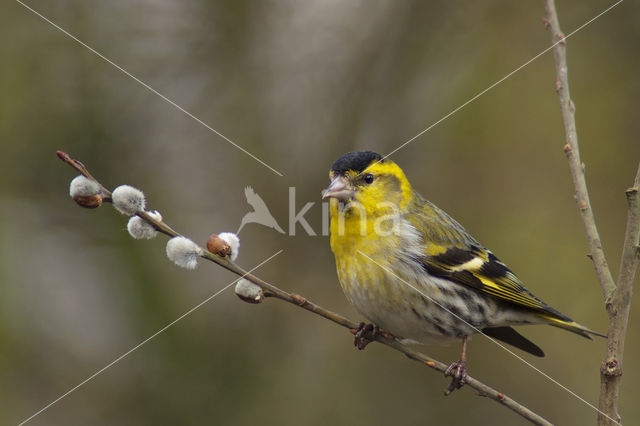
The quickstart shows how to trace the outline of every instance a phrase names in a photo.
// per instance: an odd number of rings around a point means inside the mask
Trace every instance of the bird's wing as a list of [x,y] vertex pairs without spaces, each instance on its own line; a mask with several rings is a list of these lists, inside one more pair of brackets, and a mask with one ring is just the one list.
[[245,196],[247,201],[254,209],[256,211],[262,210],[263,211],[268,209],[262,198],[255,192],[251,186],[247,186],[245,189]]
[[[451,280],[456,283],[470,287],[501,300],[518,306],[540,311],[546,314],[550,314],[563,320],[568,320],[568,318],[539,299],[527,290],[516,275],[490,251],[482,247],[472,244],[467,246],[443,248],[439,254],[425,255],[422,260],[425,270],[433,275]],[[434,253],[433,247],[428,252]]]
[[251,186],[247,186],[244,191],[247,202],[251,205],[253,205],[253,201],[257,195]]

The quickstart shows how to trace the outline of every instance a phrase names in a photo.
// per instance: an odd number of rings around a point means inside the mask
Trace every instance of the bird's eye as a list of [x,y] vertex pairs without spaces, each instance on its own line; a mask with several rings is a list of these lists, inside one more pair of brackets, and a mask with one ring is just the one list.
[[374,179],[374,176],[371,174],[366,174],[364,177],[364,181],[366,184],[370,184],[373,183]]

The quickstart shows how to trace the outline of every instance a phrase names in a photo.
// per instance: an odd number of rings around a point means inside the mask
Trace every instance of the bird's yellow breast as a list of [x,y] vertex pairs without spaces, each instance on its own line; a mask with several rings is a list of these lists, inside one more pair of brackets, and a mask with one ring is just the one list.
[[400,236],[392,231],[393,219],[386,219],[382,216],[372,216],[365,219],[362,211],[341,211],[337,200],[331,200],[330,210],[331,214],[331,248],[334,253],[339,281],[345,294],[350,301],[362,310],[367,310],[361,305],[387,300],[392,292],[393,281],[388,273],[395,259],[395,254],[401,242]]
[[361,205],[356,207],[352,206],[345,210],[340,207],[338,200],[332,199],[330,203],[330,222],[331,247],[336,257],[353,256],[361,252],[369,256],[379,254],[398,247],[400,241],[400,237],[394,227],[398,225],[400,218],[399,212],[391,208],[372,211]]

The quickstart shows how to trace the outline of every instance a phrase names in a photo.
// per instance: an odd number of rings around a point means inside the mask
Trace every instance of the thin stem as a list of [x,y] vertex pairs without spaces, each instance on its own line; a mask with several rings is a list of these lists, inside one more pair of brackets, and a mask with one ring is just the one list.
[[[356,332],[360,324],[345,317],[322,307],[295,293],[289,293],[247,272],[228,259],[204,250],[202,257],[213,262],[261,287],[266,297],[278,299],[294,305],[313,313],[350,330],[352,334]],[[536,425],[551,425],[551,423],[525,406],[473,377],[466,375],[466,385],[478,391],[479,395],[487,397],[501,404]],[[375,337],[375,341],[401,352],[409,358],[442,373],[447,369],[447,365],[411,348],[401,342],[391,334],[381,330]],[[80,162],[71,158],[68,154],[58,150],[57,155],[64,162],[89,179],[93,180],[101,186],[104,195],[112,195],[100,182],[91,175],[86,167]],[[157,220],[144,211],[138,211],[137,215],[152,225],[160,232],[170,237],[181,236],[165,223]],[[109,197],[103,201],[111,201]]]
[[640,260],[640,172],[640,164],[632,187],[627,190],[628,212],[620,270],[617,283],[614,281],[606,260],[590,203],[584,172],[584,166],[580,158],[575,118],[575,107],[570,97],[566,51],[566,41],[560,28],[554,0],[546,0],[546,23],[551,33],[552,42],[563,41],[553,46],[557,74],[556,89],[559,97],[565,129],[566,143],[564,150],[567,157],[575,189],[576,198],[583,222],[591,257],[593,261],[605,302],[609,323],[608,328],[607,355],[600,369],[601,377],[598,424],[603,425],[619,424],[621,418],[618,412],[624,343],[627,329],[633,284]]
[[[607,348],[607,355],[601,367],[601,384],[599,406],[600,410],[619,420],[618,407],[623,369],[623,363],[624,347],[630,309],[634,279],[640,260],[640,163],[632,187],[626,191],[628,206],[628,211],[625,235],[617,286],[607,299],[606,304],[609,320]],[[599,415],[599,425],[613,424],[607,419]]]
[[565,131],[566,143],[564,150],[567,157],[575,189],[575,197],[582,219],[590,252],[590,257],[594,264],[604,298],[606,299],[616,286],[607,263],[591,206],[584,171],[584,165],[581,160],[580,156],[577,131],[575,121],[575,106],[570,96],[566,52],[566,39],[560,28],[554,0],[546,0],[547,23],[551,33],[552,43],[561,42],[556,44],[553,49],[557,74],[556,89],[560,102]]

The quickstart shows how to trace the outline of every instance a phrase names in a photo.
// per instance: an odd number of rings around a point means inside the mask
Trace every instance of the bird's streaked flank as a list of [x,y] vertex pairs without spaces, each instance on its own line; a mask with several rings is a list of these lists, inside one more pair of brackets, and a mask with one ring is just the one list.
[[[370,151],[349,152],[336,160],[330,170],[331,182],[322,198],[330,198],[331,231],[331,248],[334,253],[339,281],[347,298],[374,326],[362,327],[356,338],[358,348],[366,347],[368,334],[379,327],[399,337],[421,343],[440,342],[462,339],[462,353],[459,361],[452,363],[447,372],[453,379],[447,393],[463,385],[466,372],[466,341],[468,336],[479,331],[536,356],[545,356],[542,350],[511,327],[515,325],[547,324],[568,330],[590,339],[592,335],[604,336],[579,324],[542,301],[526,289],[520,279],[490,251],[473,238],[463,227],[446,213],[414,191],[403,171],[392,161]],[[366,257],[375,261],[380,267],[369,262]]]

